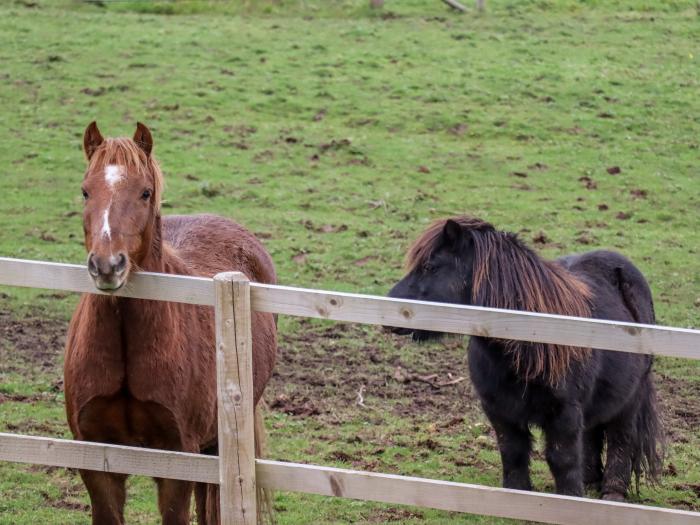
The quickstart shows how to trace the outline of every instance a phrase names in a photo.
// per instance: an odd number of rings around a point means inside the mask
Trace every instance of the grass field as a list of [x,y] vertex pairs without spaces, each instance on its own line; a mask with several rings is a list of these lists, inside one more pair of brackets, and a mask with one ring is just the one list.
[[[80,139],[85,126],[95,118],[106,135],[132,135],[137,119],[150,125],[167,182],[166,213],[215,212],[235,219],[259,234],[272,254],[282,284],[382,294],[401,276],[403,255],[409,243],[432,219],[466,211],[517,233],[548,257],[602,247],[620,250],[638,264],[652,285],[660,324],[700,327],[700,44],[700,17],[695,1],[488,0],[486,13],[455,14],[437,0],[387,0],[383,11],[370,11],[365,0],[196,2],[80,2],[65,0],[2,0],[0,10],[0,256],[83,262],[80,183],[84,168]],[[282,318],[279,366],[268,391],[271,458],[499,485],[500,464],[494,438],[467,381],[440,390],[415,377],[466,375],[465,341],[454,339],[438,345],[418,346],[374,328]],[[0,302],[0,430],[68,437],[63,411],[61,371],[63,336],[76,296],[2,287]],[[637,502],[700,510],[700,364],[661,358],[656,368],[670,439],[666,474],[660,487],[643,486]],[[89,524],[88,499],[76,474],[59,469],[0,464],[0,524]],[[290,494],[276,495],[279,523],[501,523],[493,519]],[[155,495],[150,479],[131,479],[128,523],[157,523]],[[552,491],[553,484],[540,452],[534,463],[536,489]],[[355,398],[364,385],[364,408]]]

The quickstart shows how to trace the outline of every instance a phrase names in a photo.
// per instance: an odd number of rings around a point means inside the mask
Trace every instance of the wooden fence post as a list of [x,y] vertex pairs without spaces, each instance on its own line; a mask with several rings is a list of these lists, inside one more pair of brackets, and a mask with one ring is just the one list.
[[216,275],[214,279],[216,294],[215,312],[216,316],[216,350],[218,409],[218,436],[220,491],[220,507],[221,525],[255,525],[257,519],[255,469],[254,418],[250,294],[249,280],[241,272],[227,272]]

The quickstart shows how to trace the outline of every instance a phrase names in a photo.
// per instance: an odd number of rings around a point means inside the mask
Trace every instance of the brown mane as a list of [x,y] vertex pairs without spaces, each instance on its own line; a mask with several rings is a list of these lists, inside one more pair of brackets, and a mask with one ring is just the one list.
[[153,190],[155,197],[154,201],[157,207],[156,211],[160,214],[160,204],[164,185],[162,172],[158,163],[153,155],[146,155],[139,145],[132,139],[124,137],[117,138],[106,138],[94,152],[89,162],[87,173],[97,170],[102,172],[107,165],[114,164],[124,166],[128,172],[134,172],[146,178],[153,177]]
[[[451,218],[472,236],[474,250],[474,260],[472,290],[472,304],[479,306],[581,317],[590,317],[592,293],[587,285],[556,262],[543,260],[513,234],[496,230],[492,225],[480,219],[467,216]],[[572,363],[583,360],[591,353],[589,348],[505,340],[506,349],[512,354],[516,370],[527,380],[542,378],[549,384],[555,385],[565,376]],[[407,266],[410,271],[423,264],[439,246],[443,229],[447,219],[434,221],[409,249],[407,257]]]

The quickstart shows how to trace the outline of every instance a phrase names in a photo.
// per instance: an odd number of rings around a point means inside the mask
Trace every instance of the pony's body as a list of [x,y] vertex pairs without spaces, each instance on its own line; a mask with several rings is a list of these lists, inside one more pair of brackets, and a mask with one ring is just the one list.
[[[644,470],[653,477],[659,473],[660,460],[656,445],[662,433],[656,413],[656,398],[651,374],[652,360],[650,356],[592,349],[580,349],[486,338],[471,337],[468,349],[470,375],[485,412],[496,431],[503,465],[504,487],[530,490],[529,461],[532,437],[528,427],[535,424],[543,429],[547,441],[545,454],[559,493],[582,495],[584,485],[593,485],[607,499],[622,499],[627,492],[633,471],[637,476]],[[391,296],[572,315],[651,324],[655,321],[650,291],[641,273],[626,259],[617,253],[601,251],[565,257],[553,263],[541,260],[516,238],[475,219],[464,219],[445,227],[449,232],[433,232],[429,248],[414,245],[410,254],[411,272],[389,292]],[[446,267],[439,261],[450,258],[459,260],[455,267],[435,270],[435,266]],[[607,442],[607,461],[603,469],[602,454]],[[433,334],[413,333],[417,340]]]
[[[212,307],[88,294],[82,296],[69,326],[64,367],[66,406],[69,426],[76,439],[191,452],[211,452],[217,444],[217,413],[214,315]],[[115,289],[126,283],[131,265],[144,271],[210,277],[220,272],[237,270],[256,282],[275,283],[274,265],[264,248],[251,233],[230,220],[210,215],[160,217],[158,202],[152,201],[141,225],[136,224],[137,211],[120,219],[114,212],[134,205],[129,194],[140,195],[142,186],[155,189],[141,194],[144,207],[160,184],[157,172],[152,180],[136,180],[138,169],[133,167],[121,185],[100,201],[100,191],[106,190],[98,175],[113,172],[115,163],[126,156],[134,162],[150,162],[150,147],[145,155],[125,139],[108,139],[96,149],[86,179],[84,194],[95,202],[86,204],[85,218],[90,272],[98,288]],[[80,471],[91,497],[93,523],[122,525],[124,521],[125,475]],[[254,397],[257,403],[272,372],[276,351],[276,322],[271,314],[252,313]],[[164,524],[189,525],[189,509],[193,483],[158,479],[159,506]],[[218,522],[218,495],[216,486],[197,485],[198,523],[212,525]],[[95,234],[91,230],[93,212],[106,224]],[[91,156],[87,128],[86,152]],[[129,192],[128,184],[135,185],[135,192]],[[134,242],[137,235],[146,241]],[[102,203],[108,203],[104,213]]]

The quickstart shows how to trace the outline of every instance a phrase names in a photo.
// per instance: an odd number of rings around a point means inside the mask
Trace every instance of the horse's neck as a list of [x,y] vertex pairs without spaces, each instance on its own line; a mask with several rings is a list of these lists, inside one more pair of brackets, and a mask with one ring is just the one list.
[[191,273],[187,265],[170,245],[162,240],[162,234],[160,217],[156,222],[156,230],[154,233],[151,249],[140,265],[140,269],[144,271],[173,274],[187,275]]

